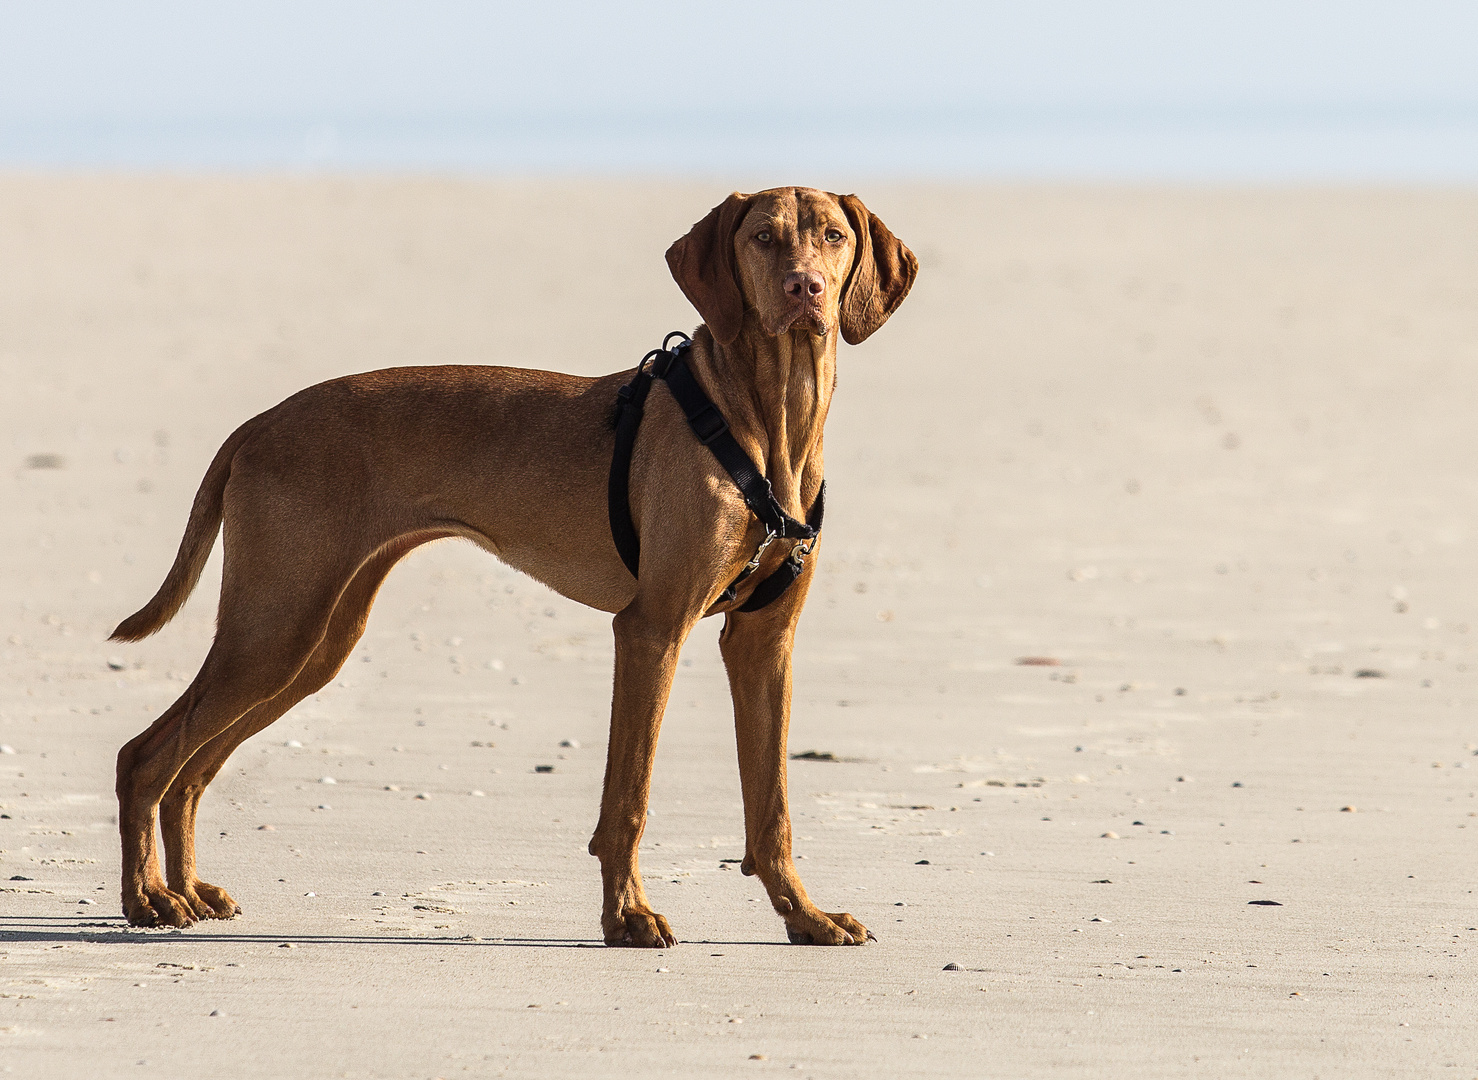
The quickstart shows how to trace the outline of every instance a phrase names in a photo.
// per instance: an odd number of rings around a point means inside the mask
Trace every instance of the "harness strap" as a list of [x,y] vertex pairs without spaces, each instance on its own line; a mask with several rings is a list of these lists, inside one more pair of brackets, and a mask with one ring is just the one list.
[[608,482],[608,502],[610,525],[614,542],[621,557],[633,577],[638,576],[640,541],[630,513],[629,490],[629,473],[634,444],[643,415],[645,402],[652,383],[652,375],[645,369],[645,358],[632,381],[619,389],[615,433],[615,447]]
[[684,360],[689,345],[685,342],[653,364],[652,375],[665,381],[699,441],[708,447],[739,489],[748,507],[768,530],[783,538],[814,539],[817,530],[787,514],[775,498],[770,483],[733,436],[725,419],[704,392]]
[[[760,582],[739,610],[746,612],[758,610],[780,597],[795,581],[804,569],[804,557],[808,555],[815,542],[814,538],[795,546],[779,568]],[[809,516],[809,524],[819,536],[824,510],[825,482],[823,482]],[[742,574],[726,591],[726,595],[732,592],[737,584],[748,574]]]
[[643,358],[632,380],[618,391],[614,450],[608,484],[608,509],[612,536],[620,556],[633,576],[639,576],[640,540],[630,513],[629,474],[635,441],[653,379],[663,378],[698,440],[708,447],[739,489],[748,507],[766,528],[767,535],[755,557],[723,591],[719,602],[735,600],[738,586],[754,572],[765,549],[775,537],[799,540],[779,568],[759,583],[740,611],[755,611],[778,599],[798,577],[820,531],[824,509],[825,482],[803,524],[786,513],[775,498],[770,483],[729,431],[729,425],[688,368],[684,356],[691,344],[685,335],[671,334],[663,343],[677,335],[683,339],[673,348],[655,350]]

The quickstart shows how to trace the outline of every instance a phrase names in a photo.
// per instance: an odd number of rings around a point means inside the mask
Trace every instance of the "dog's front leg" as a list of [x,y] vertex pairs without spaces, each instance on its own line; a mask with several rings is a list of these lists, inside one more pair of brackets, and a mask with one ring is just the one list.
[[788,938],[793,944],[862,945],[871,937],[865,926],[848,913],[823,913],[808,897],[793,861],[791,824],[787,796],[787,744],[791,686],[791,653],[796,623],[807,583],[804,579],[778,602],[755,613],[728,613],[720,641],[734,705],[737,745],[746,824],[746,853],[741,869],[760,878],[775,909],[785,921]]
[[601,814],[588,850],[601,860],[604,896],[601,927],[607,944],[659,948],[677,944],[667,920],[649,907],[638,865],[638,847],[646,822],[650,781],[659,729],[683,641],[692,625],[692,620],[662,618],[643,613],[640,600],[615,617],[615,669],[612,715]]

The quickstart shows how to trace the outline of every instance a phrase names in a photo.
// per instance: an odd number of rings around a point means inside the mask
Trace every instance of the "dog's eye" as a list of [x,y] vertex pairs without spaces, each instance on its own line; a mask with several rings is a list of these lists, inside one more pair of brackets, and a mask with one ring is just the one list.
[[762,231],[756,234],[755,238],[759,243],[767,244],[771,242],[772,238],[770,231]]
[[827,229],[824,235],[827,242],[832,243],[839,243],[844,239],[843,234],[835,228]]

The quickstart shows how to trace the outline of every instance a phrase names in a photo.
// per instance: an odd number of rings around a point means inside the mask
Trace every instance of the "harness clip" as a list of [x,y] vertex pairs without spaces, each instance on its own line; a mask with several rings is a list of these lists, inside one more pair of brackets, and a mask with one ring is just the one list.
[[759,545],[754,555],[745,566],[740,574],[741,578],[757,570],[767,548],[777,538],[777,533],[767,527],[765,537]]
[[710,403],[702,410],[688,419],[695,434],[703,445],[708,445],[728,431],[730,426],[714,404]]

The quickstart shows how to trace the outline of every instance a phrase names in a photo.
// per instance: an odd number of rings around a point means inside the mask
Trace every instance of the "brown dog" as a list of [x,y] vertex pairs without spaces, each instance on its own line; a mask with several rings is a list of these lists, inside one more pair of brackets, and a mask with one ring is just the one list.
[[[157,595],[112,636],[137,641],[161,628],[184,604],[224,523],[224,569],[216,639],[193,683],[164,714],[119,752],[117,770],[124,912],[132,924],[181,926],[240,913],[227,891],[196,876],[193,827],[201,794],[236,747],[332,679],[362,634],[372,601],[387,572],[410,550],[433,539],[463,536],[579,603],[614,613],[615,678],[607,767],[599,821],[588,849],[602,861],[604,938],[609,944],[675,945],[672,929],[649,905],[637,864],[657,737],[681,645],[701,616],[725,612],[721,646],[733,697],[746,826],[745,874],[758,874],[794,943],[863,944],[869,932],[849,914],[822,913],[806,895],[792,860],[786,774],[792,641],[815,565],[810,560],[793,588],[761,611],[739,612],[750,589],[788,555],[780,541],[730,602],[719,596],[763,540],[764,531],[665,389],[651,392],[630,471],[630,510],[641,540],[640,578],[628,573],[613,542],[605,497],[613,450],[612,411],[629,371],[596,379],[494,366],[388,368],[310,387],[239,427],[216,454],[197,493],[178,555]],[[823,482],[822,433],[834,385],[837,336],[858,344],[880,327],[905,298],[916,276],[916,258],[856,197],[783,188],[727,198],[666,252],[673,276],[702,316],[687,362],[789,514],[803,521]],[[157,812],[168,877],[162,876],[154,842]]]

